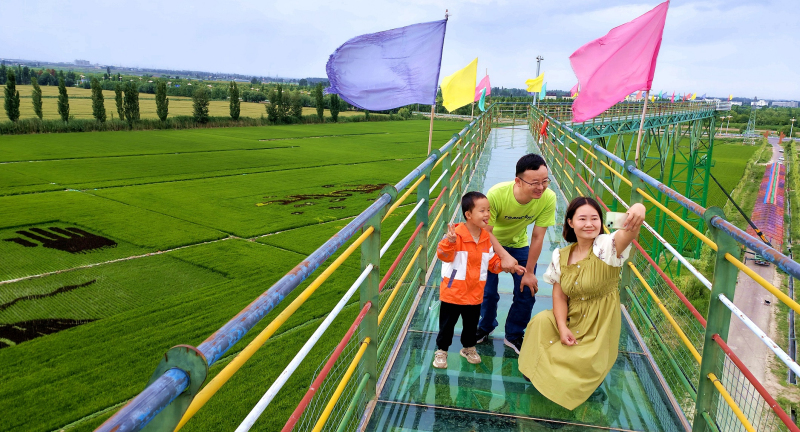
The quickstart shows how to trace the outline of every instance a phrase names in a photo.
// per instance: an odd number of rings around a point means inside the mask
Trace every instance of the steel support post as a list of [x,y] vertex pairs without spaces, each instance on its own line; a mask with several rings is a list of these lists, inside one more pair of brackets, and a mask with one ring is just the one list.
[[378,316],[381,309],[379,292],[380,272],[381,226],[381,220],[388,207],[384,207],[382,211],[370,218],[363,227],[364,231],[371,227],[375,230],[361,245],[361,270],[363,271],[367,266],[372,265],[372,269],[360,287],[360,303],[362,308],[368,302],[373,302],[359,326],[359,334],[362,341],[369,336],[371,342],[367,347],[360,363],[361,372],[359,376],[368,373],[370,377],[364,390],[364,394],[367,400],[375,399],[376,394],[378,371],[378,363],[377,348],[379,344],[379,337]]
[[416,192],[416,203],[423,201],[416,214],[416,225],[423,224],[421,229],[415,240],[417,247],[422,246],[422,249],[418,255],[415,267],[422,270],[423,275],[427,274],[429,258],[428,254],[429,244],[429,230],[434,230],[435,228],[428,225],[429,220],[428,211],[430,203],[429,200],[430,179],[432,171],[432,164],[421,173],[426,176],[420,183]]
[[738,269],[725,259],[725,253],[738,257],[740,251],[738,242],[728,234],[710,224],[711,217],[718,216],[725,219],[724,211],[717,207],[709,207],[704,214],[704,219],[718,248],[715,265],[712,288],[708,310],[707,325],[704,340],[694,421],[693,432],[700,432],[705,430],[705,422],[702,418],[702,412],[713,414],[716,409],[719,397],[714,385],[708,377],[708,373],[713,373],[718,377],[723,377],[725,356],[722,350],[715,347],[715,343],[712,338],[717,333],[723,340],[727,341],[731,317],[731,312],[719,299],[719,295],[724,294],[728,299],[733,299],[735,291],[738,273]]

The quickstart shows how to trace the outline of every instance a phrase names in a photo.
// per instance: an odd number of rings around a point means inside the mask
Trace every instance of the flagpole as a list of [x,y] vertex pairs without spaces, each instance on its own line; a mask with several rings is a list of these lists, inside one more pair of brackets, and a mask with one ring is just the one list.
[[429,133],[428,154],[428,156],[431,152],[432,136],[433,126],[435,111],[436,102],[432,105],[431,112],[431,119]]
[[638,134],[636,149],[635,160],[636,167],[640,168],[639,162],[641,139],[642,139],[645,117],[649,96],[650,90],[648,89],[646,93],[645,98],[641,119],[640,126]]

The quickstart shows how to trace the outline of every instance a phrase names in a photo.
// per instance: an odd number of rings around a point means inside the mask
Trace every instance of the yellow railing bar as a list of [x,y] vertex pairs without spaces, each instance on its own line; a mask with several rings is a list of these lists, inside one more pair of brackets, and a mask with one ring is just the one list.
[[709,373],[707,377],[708,377],[725,400],[734,413],[748,432],[757,432],[746,417],[728,392],[721,383],[714,373]]
[[752,278],[759,284],[788,306],[800,314],[800,305],[762,277],[749,268],[736,258],[729,253],[725,253],[725,259]]
[[598,159],[598,157],[591,151],[584,146],[583,145],[579,145],[582,149],[588,153],[589,155],[595,159]]
[[655,205],[661,210],[671,217],[685,228],[715,251],[718,249],[716,243],[701,233],[694,227],[693,227],[677,215],[640,188],[636,190],[646,199]]
[[633,264],[629,260],[628,264],[634,273],[656,303],[662,312],[679,335],[683,342],[695,358],[700,365],[702,358],[697,350],[665,307],[661,301]]
[[182,428],[208,401],[255,353],[277,330],[336,270],[375,230],[370,226],[333,262],[296,298],[253,340],[218,374],[204,387],[200,390],[191,403],[175,430],[176,432]]
[[632,187],[632,183],[626,178],[621,174],[615,170],[610,166],[602,160],[598,159],[599,162],[603,165],[610,171],[617,176],[624,182],[629,186]]
[[406,277],[413,266],[414,265],[419,254],[422,249],[422,245],[419,245],[415,253],[396,284],[380,313],[378,317],[378,324],[379,326],[383,318],[388,311],[388,309],[394,299]]
[[357,366],[364,354],[371,340],[368,336],[361,344],[362,344],[342,378],[340,382],[314,427],[313,432],[318,432],[322,430],[351,377],[355,371]]
[[383,216],[382,222],[386,220],[387,217],[409,197],[411,193],[415,191],[417,187],[426,177],[425,175],[422,175],[413,185],[409,187],[407,191],[391,206],[384,217]]
[[[449,151],[441,155],[435,164],[431,169],[432,170],[434,169],[444,160],[445,156],[449,155]],[[458,143],[457,141],[456,146]]]
[[[443,213],[447,205],[447,202],[444,202],[441,209],[439,211],[431,224],[429,224],[429,228],[430,226],[431,228],[436,226],[436,224]],[[429,233],[430,235],[430,230]]]
[[451,186],[451,190],[448,196],[448,198],[452,197],[452,195],[456,190],[456,188],[459,184],[461,180],[462,179],[458,178],[455,183]]

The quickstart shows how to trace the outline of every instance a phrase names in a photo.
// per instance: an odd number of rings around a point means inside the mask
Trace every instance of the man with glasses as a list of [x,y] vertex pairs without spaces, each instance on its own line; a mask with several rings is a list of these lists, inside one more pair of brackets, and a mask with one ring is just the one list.
[[[492,233],[494,250],[504,262],[504,269],[514,260],[527,269],[523,275],[512,274],[514,282],[513,301],[506,320],[504,344],[513,349],[518,355],[523,340],[525,328],[530,320],[533,306],[535,302],[534,294],[538,291],[538,281],[535,275],[536,264],[540,255],[547,227],[554,225],[555,221],[556,201],[556,194],[549,188],[548,169],[544,160],[540,155],[527,154],[517,162],[515,180],[496,184],[487,193],[491,208],[487,230]],[[486,281],[481,309],[481,317],[477,332],[477,341],[482,343],[497,326],[498,280],[498,274],[489,273],[486,277]],[[527,226],[533,223],[534,227],[529,244],[527,233]]]

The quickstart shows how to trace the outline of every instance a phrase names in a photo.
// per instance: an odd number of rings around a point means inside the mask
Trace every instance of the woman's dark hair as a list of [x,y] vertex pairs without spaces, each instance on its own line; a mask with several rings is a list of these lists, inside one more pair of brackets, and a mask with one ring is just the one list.
[[475,201],[479,199],[484,199],[487,197],[480,192],[475,191],[471,191],[466,193],[462,198],[461,202],[462,214],[466,220],[466,211],[472,211],[475,207]]
[[603,213],[599,204],[594,199],[587,197],[578,197],[573,199],[568,206],[563,226],[562,237],[568,242],[573,243],[577,242],[577,238],[574,229],[569,225],[568,220],[571,220],[574,216],[577,209],[585,205],[589,205],[596,210],[600,218],[601,228],[603,225]]

